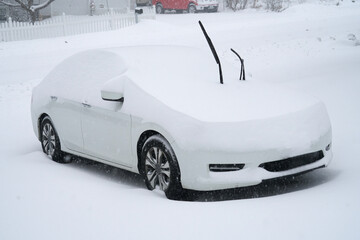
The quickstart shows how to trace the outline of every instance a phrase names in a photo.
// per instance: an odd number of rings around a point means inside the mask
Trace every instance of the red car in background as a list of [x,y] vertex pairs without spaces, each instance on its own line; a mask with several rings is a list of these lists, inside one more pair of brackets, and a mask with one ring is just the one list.
[[218,0],[152,0],[152,4],[156,6],[156,13],[161,14],[159,13],[164,13],[165,10],[175,10],[178,12],[182,12],[185,10],[189,12],[190,13],[195,13],[200,11],[211,12],[216,12],[218,9],[218,4],[219,6]]

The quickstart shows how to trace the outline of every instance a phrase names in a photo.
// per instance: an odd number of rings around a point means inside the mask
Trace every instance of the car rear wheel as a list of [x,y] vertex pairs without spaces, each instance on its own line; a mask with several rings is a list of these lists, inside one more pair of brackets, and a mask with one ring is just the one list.
[[165,192],[167,198],[172,199],[179,199],[181,195],[183,190],[180,181],[180,172],[176,157],[170,145],[165,138],[160,135],[152,135],[144,144],[141,154],[142,168],[142,172],[146,185],[149,190],[153,190],[157,187],[161,190]]
[[156,6],[156,13],[159,14],[163,14],[164,12],[164,10],[162,4],[158,3]]
[[53,124],[50,118],[49,117],[45,117],[42,121],[40,131],[41,129],[40,135],[40,139],[42,147],[43,152],[49,156],[53,161],[61,163],[67,163],[69,162],[69,158],[64,158],[64,155],[61,150],[59,137],[58,136]]
[[189,4],[188,11],[190,13],[196,13],[196,9],[195,5],[191,4],[190,6]]

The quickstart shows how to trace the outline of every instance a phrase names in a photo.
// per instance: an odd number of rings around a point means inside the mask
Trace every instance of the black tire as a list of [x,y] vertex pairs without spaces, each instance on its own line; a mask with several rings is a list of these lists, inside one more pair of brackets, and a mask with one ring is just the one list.
[[163,14],[164,13],[164,9],[161,3],[157,3],[159,4],[156,4],[156,13],[159,14]]
[[183,189],[181,185],[180,176],[180,171],[176,157],[174,152],[170,145],[165,138],[160,135],[153,135],[146,140],[142,149],[141,154],[141,172],[144,178],[146,186],[149,190],[153,190],[157,186],[165,192],[167,198],[172,199],[180,199],[183,193]]
[[190,4],[188,7],[188,13],[196,13],[197,12],[196,7],[194,4]]
[[69,163],[71,158],[64,158],[64,154],[61,150],[60,141],[58,135],[52,122],[50,118],[46,117],[42,120],[40,128],[40,140],[42,147],[43,152],[49,156],[53,161],[60,163]]
[[213,13],[218,11],[218,7],[214,7],[214,9],[208,10],[208,12],[212,12]]

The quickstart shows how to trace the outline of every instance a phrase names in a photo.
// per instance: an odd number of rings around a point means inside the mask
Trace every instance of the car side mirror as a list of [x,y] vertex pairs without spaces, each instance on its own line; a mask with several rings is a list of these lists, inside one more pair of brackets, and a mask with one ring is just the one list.
[[105,83],[101,90],[101,96],[103,100],[108,101],[114,101],[123,102],[124,100],[124,86],[125,82],[128,78],[126,76],[122,76],[120,77],[116,77],[112,79],[111,79]]
[[101,96],[103,100],[108,101],[114,101],[123,102],[124,100],[123,94],[122,92],[112,91],[101,90]]

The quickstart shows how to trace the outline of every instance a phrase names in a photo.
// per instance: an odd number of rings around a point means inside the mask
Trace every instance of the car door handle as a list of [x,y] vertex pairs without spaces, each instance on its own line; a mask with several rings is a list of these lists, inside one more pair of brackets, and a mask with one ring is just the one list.
[[50,97],[52,101],[56,101],[58,98],[55,96],[50,96]]
[[83,106],[87,108],[91,108],[91,105],[86,103],[82,103]]

